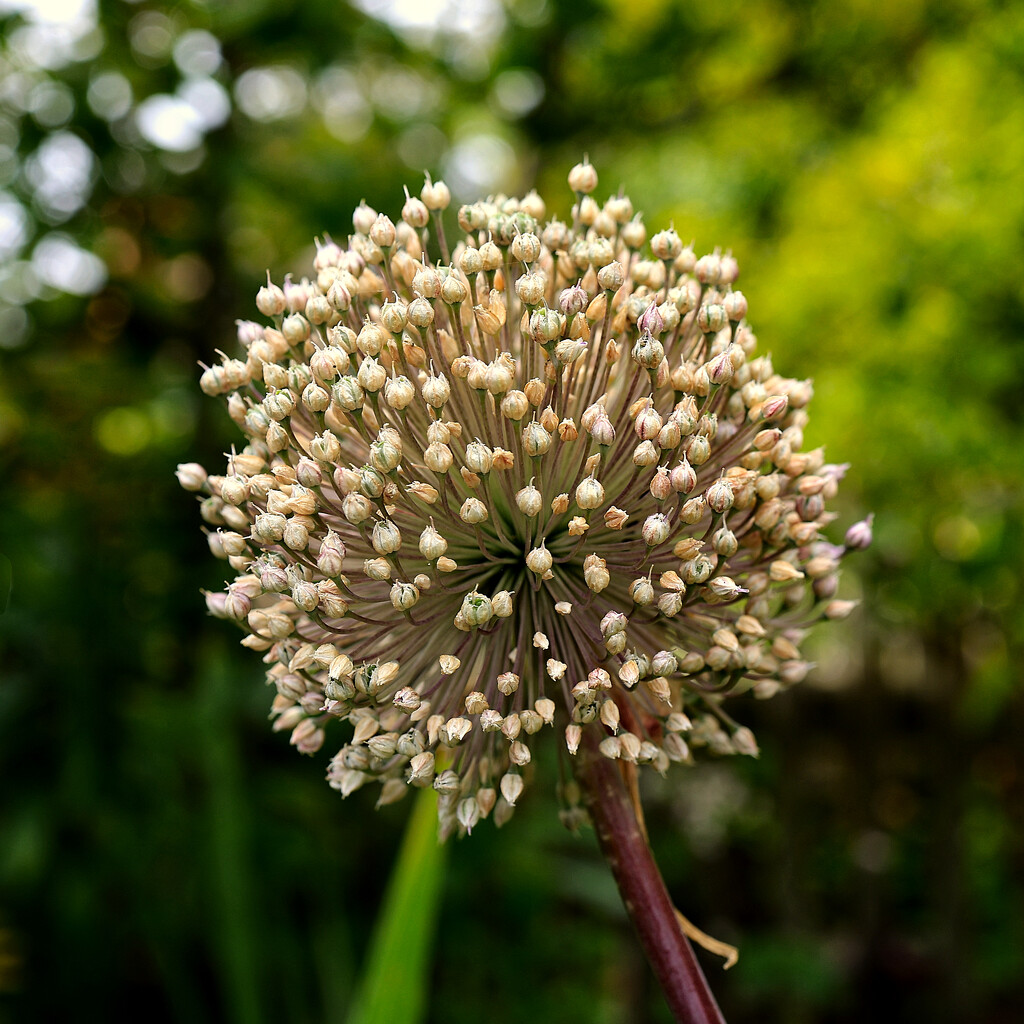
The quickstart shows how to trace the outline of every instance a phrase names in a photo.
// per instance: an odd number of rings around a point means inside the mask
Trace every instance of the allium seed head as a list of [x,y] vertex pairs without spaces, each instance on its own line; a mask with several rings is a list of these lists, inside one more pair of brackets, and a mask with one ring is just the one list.
[[755,737],[721,709],[724,698],[750,690],[764,698],[801,680],[811,668],[799,645],[812,622],[848,616],[855,603],[836,598],[840,560],[871,543],[871,517],[849,528],[840,546],[821,539],[845,466],[826,465],[821,451],[802,451],[811,384],[782,377],[756,348],[734,258],[685,248],[672,227],[648,236],[625,195],[598,203],[596,170],[585,160],[568,175],[577,200],[571,225],[549,220],[539,196],[488,198],[458,210],[463,237],[449,262],[437,259],[429,234],[452,198],[445,184],[427,178],[417,198],[407,194],[399,222],[360,204],[348,248],[319,244],[312,279],[263,285],[255,304],[267,323],[240,320],[236,332],[246,360],[224,358],[201,373],[201,389],[222,397],[248,440],[219,477],[190,462],[177,467],[180,483],[199,498],[211,550],[238,573],[225,593],[205,595],[210,612],[247,630],[243,644],[262,653],[274,691],[273,723],[304,754],[348,728],[327,778],[343,796],[372,781],[381,785],[379,804],[393,803],[413,786],[437,789],[442,834],[471,831],[484,818],[505,822],[523,795],[534,747],[552,726],[572,756],[590,733],[604,756],[663,770],[700,752],[758,754]]

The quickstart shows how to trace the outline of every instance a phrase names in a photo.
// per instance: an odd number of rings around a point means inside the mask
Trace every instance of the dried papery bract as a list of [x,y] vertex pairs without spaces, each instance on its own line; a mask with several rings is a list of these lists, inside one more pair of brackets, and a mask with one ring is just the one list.
[[[341,739],[328,770],[328,782],[343,795],[374,782],[385,805],[416,788],[435,787],[442,837],[509,820],[531,781],[535,746],[547,733],[574,765],[609,858],[651,870],[615,779],[645,764],[661,774],[702,754],[758,754],[754,736],[725,709],[730,697],[767,698],[803,679],[810,667],[800,646],[815,621],[846,617],[854,605],[836,596],[840,560],[871,542],[871,518],[849,528],[841,545],[822,536],[845,468],[803,447],[811,382],[783,377],[757,348],[731,254],[697,254],[670,228],[649,236],[625,195],[596,202],[597,171],[585,160],[568,175],[575,200],[570,224],[547,219],[539,196],[494,197],[460,207],[455,218],[462,233],[450,250],[442,224],[451,196],[443,182],[426,181],[417,200],[408,193],[399,222],[360,205],[347,244],[321,243],[309,277],[261,286],[255,300],[263,322],[239,322],[240,359],[223,355],[199,380],[206,394],[222,396],[245,437],[218,476],[191,462],[177,468],[181,485],[199,496],[212,551],[236,572],[224,594],[206,595],[211,614],[237,621],[268,667],[273,723],[304,754]],[[578,786],[564,786],[564,821],[573,826],[587,817]],[[657,945],[673,925],[658,897],[658,927],[637,930]],[[658,968],[659,948],[646,947],[668,992],[678,959]],[[695,1019],[714,1019],[712,1002],[691,1007]]]

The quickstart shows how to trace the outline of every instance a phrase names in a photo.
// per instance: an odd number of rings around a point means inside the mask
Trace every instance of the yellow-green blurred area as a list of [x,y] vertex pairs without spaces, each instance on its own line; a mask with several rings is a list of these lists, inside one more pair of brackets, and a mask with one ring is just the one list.
[[[874,510],[876,544],[848,567],[841,594],[862,600],[857,614],[815,638],[813,678],[777,699],[736,709],[759,736],[761,759],[716,761],[654,781],[644,793],[652,840],[676,903],[702,929],[741,948],[735,969],[702,959],[728,1020],[800,1024],[821,1021],[1017,1022],[1024,1011],[1024,601],[1024,5],[981,0],[673,3],[668,0],[179,0],[0,0],[0,550],[10,560],[13,585],[0,636],[0,1021],[345,1022],[408,811],[404,803],[375,813],[369,793],[341,802],[321,779],[330,751],[306,760],[269,732],[261,667],[226,624],[207,620],[199,590],[223,585],[192,500],[173,479],[177,461],[216,462],[236,439],[221,406],[198,393],[196,364],[234,346],[234,319],[250,316],[261,277],[308,270],[314,234],[346,238],[359,199],[395,215],[428,168],[462,200],[537,186],[555,212],[569,213],[566,172],[586,151],[600,173],[599,199],[624,185],[651,228],[672,223],[703,252],[719,244],[737,255],[753,328],[783,374],[815,379],[808,441],[850,465],[835,531]],[[487,823],[448,852],[422,1020],[623,1024],[668,1021],[591,836],[573,837],[558,825],[554,763],[542,764],[514,820],[500,833]]]

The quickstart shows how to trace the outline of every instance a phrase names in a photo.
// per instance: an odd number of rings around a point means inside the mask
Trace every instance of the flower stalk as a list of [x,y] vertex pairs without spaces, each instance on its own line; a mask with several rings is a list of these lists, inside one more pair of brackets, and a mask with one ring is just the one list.
[[627,912],[675,1019],[682,1024],[724,1024],[724,1020],[692,948],[680,925],[678,917],[656,863],[619,766],[600,753],[596,737],[588,731],[584,737],[575,766],[577,779],[596,832],[601,850],[611,869]]

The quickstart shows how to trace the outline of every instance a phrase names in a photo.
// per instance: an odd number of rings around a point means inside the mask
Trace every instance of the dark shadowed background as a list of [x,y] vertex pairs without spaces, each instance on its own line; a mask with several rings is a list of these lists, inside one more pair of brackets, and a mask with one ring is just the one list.
[[[813,678],[776,700],[743,708],[763,755],[675,770],[644,793],[653,844],[676,902],[702,928],[742,950],[731,972],[701,956],[730,1022],[1018,1021],[1024,1005],[1024,706],[1021,696],[1024,328],[1024,7],[992,0],[672,3],[667,0],[330,0],[0,0],[0,544],[14,582],[0,632],[0,1021],[346,1022],[408,811],[406,803],[374,813],[369,793],[342,802],[321,779],[330,751],[303,759],[269,731],[261,667],[226,624],[207,618],[199,588],[222,586],[193,502],[172,475],[178,461],[215,463],[236,437],[221,405],[199,394],[196,362],[233,345],[234,319],[249,316],[262,275],[309,271],[313,235],[346,236],[359,199],[398,217],[404,184],[418,192],[424,168],[448,181],[458,201],[537,186],[556,212],[570,208],[566,172],[586,151],[600,173],[599,200],[623,183],[650,227],[673,224],[701,252],[722,244],[738,257],[753,326],[782,373],[816,380],[808,440],[853,465],[840,495],[843,524],[876,511],[876,546],[851,562],[841,593],[863,600],[855,616],[817,637]],[[563,831],[546,767],[504,831],[487,824],[448,851],[423,1020],[635,1024],[668,1020],[592,838]]]

